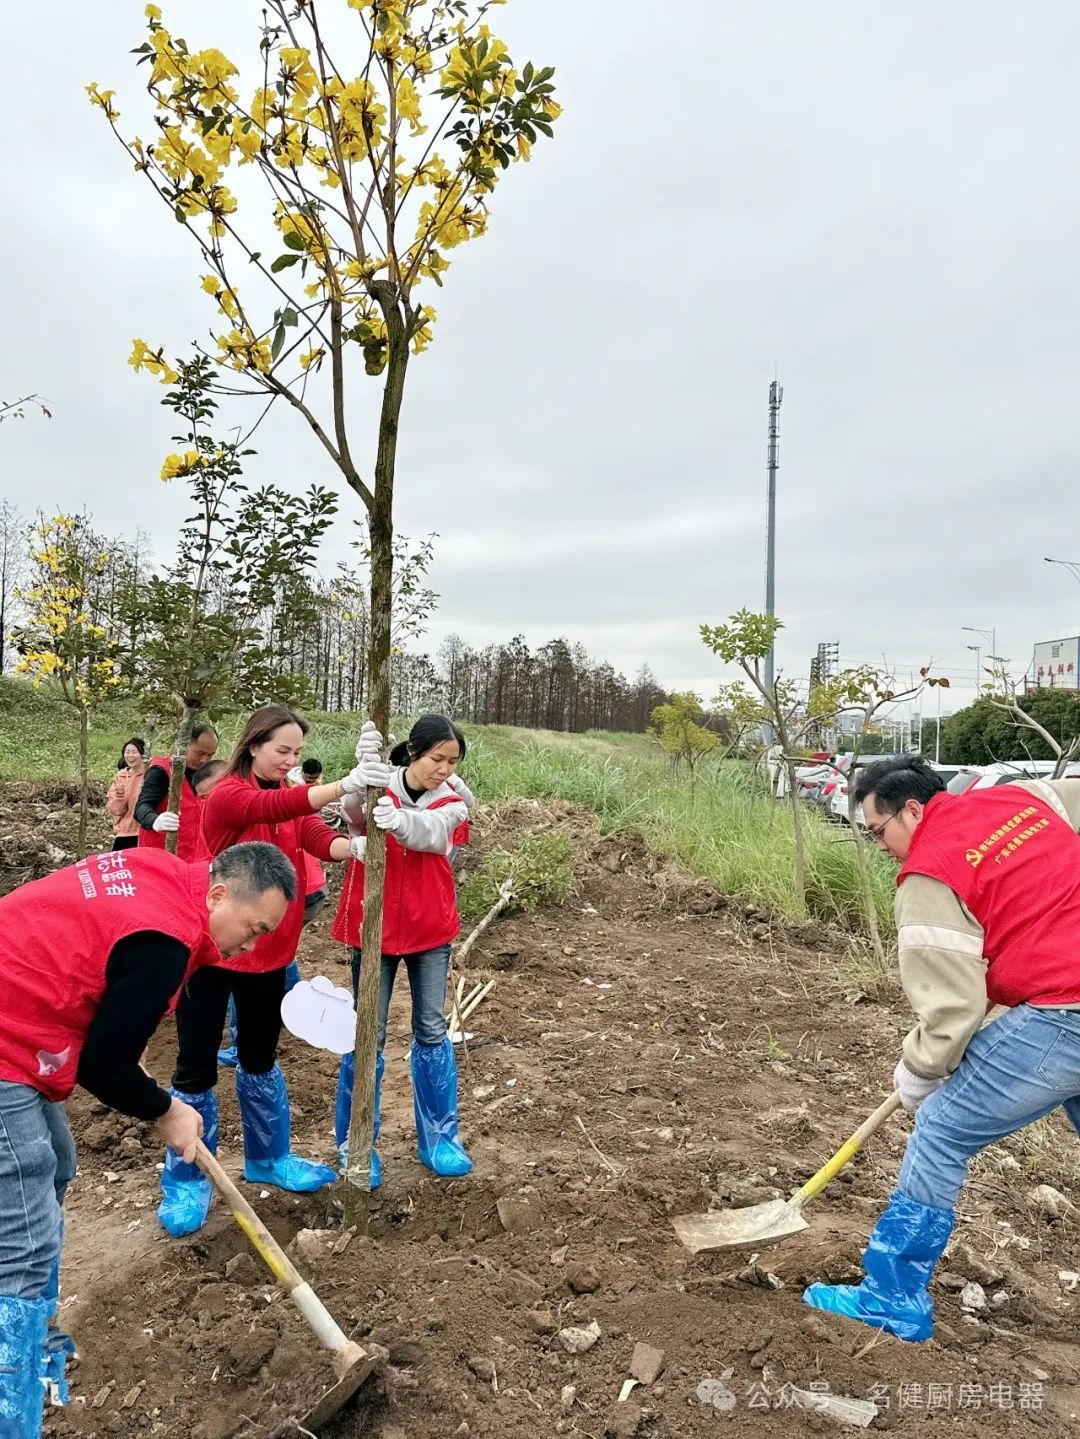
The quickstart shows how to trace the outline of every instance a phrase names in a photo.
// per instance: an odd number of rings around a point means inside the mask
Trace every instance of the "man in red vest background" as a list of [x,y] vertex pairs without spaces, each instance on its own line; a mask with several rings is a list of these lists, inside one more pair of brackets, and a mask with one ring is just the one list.
[[[803,1295],[811,1306],[849,1317],[913,1342],[930,1338],[933,1306],[926,1286],[953,1230],[955,1203],[973,1155],[1061,1106],[1080,1131],[1080,780],[1027,780],[951,795],[923,757],[916,755],[870,765],[855,788],[871,838],[901,864],[895,907],[901,980],[918,1021],[904,1042],[893,1080],[907,1111],[918,1112],[895,1191],[863,1254],[867,1276],[859,1286],[811,1285]],[[1004,1005],[1004,1015],[984,1027],[987,1010]]]
[[167,809],[172,770],[171,757],[154,756],[146,771],[134,811],[135,818],[139,826],[139,846],[164,849],[168,832],[179,831],[177,855],[190,862],[210,858],[202,833],[202,798],[196,788],[195,773],[213,759],[218,747],[218,734],[211,724],[204,722],[194,726],[185,756],[185,774],[181,788],[178,814]]
[[254,948],[257,939],[277,927],[296,893],[297,878],[289,860],[273,845],[249,842],[224,851],[212,861],[191,864],[161,851],[133,849],[94,855],[0,898],[0,1434],[36,1439],[41,1432],[43,1400],[48,1389],[57,1403],[66,1399],[65,1366],[73,1342],[50,1324],[58,1301],[63,1192],[75,1173],[75,1148],[62,1104],[77,1083],[119,1112],[158,1123],[163,1141],[191,1161],[204,1124],[197,1110],[165,1092],[140,1066],[140,1057],[161,1019],[174,1008],[181,988],[196,968]]

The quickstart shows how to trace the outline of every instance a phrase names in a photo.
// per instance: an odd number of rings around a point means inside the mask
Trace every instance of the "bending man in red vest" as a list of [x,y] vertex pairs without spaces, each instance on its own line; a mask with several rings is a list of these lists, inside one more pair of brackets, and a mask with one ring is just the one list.
[[[954,796],[944,792],[940,776],[918,755],[868,766],[855,786],[870,836],[901,864],[895,905],[901,979],[918,1021],[906,1038],[894,1081],[907,1111],[918,1112],[894,1195],[872,1234],[864,1257],[866,1276],[859,1286],[810,1285],[803,1299],[816,1308],[853,1318],[909,1341],[926,1340],[933,1330],[928,1282],[952,1232],[955,1203],[972,1157],[982,1149],[1062,1106],[1080,1132],[1080,834],[1080,780],[1022,781]],[[1004,1016],[982,1028],[991,1005],[1007,1006]]]
[[296,893],[296,875],[287,858],[273,845],[252,843],[225,850],[212,862],[190,864],[165,853],[135,849],[94,855],[0,898],[0,1434],[38,1439],[46,1388],[61,1404],[66,1398],[64,1372],[72,1341],[50,1325],[58,1298],[63,1196],[75,1172],[75,1149],[62,1103],[78,1083],[104,1103],[137,1119],[156,1120],[165,1142],[190,1160],[203,1126],[198,1111],[164,1091],[140,1066],[140,1056],[161,1019],[174,1008],[182,985],[197,968],[249,950],[280,923]]
[[194,726],[185,756],[185,775],[181,786],[179,812],[175,813],[167,809],[173,762],[168,756],[154,756],[146,771],[133,814],[139,827],[139,846],[164,849],[168,832],[179,830],[177,853],[180,858],[193,862],[211,857],[203,837],[202,811],[203,799],[196,788],[195,773],[212,760],[217,751],[218,735],[213,726],[204,722]]

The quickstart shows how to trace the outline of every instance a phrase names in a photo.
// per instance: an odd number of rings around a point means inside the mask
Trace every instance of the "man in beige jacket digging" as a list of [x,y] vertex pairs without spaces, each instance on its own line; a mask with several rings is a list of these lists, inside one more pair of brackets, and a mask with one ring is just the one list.
[[[1080,1133],[1080,780],[1023,781],[952,796],[922,756],[907,756],[868,766],[855,786],[871,838],[901,864],[895,905],[901,979],[918,1021],[906,1037],[894,1080],[905,1108],[918,1114],[895,1191],[863,1254],[867,1276],[859,1286],[810,1285],[804,1302],[917,1342],[932,1333],[932,1305],[927,1285],[954,1226],[954,1206],[971,1158],[983,1148],[1062,1106]],[[980,1027],[991,1005],[1006,1006],[1006,1013],[989,1026]]]

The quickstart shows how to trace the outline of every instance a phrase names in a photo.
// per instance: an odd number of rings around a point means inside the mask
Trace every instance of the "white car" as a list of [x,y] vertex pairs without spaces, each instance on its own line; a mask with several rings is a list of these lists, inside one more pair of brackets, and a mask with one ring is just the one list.
[[[848,803],[848,784],[846,776],[833,790],[829,798],[830,817],[844,823],[849,822]],[[940,773],[947,784],[958,772],[957,767],[936,764],[930,766]],[[860,759],[858,768],[863,768],[882,759],[895,758],[895,756],[868,755]],[[855,822],[865,827],[861,804],[855,807]]]
[[[1025,761],[1003,762],[981,767],[978,776],[959,791],[950,786],[952,792],[967,792],[1037,778],[1048,779],[1052,777],[1056,766],[1056,761]],[[1062,778],[1080,778],[1080,762],[1073,761],[1067,765]]]

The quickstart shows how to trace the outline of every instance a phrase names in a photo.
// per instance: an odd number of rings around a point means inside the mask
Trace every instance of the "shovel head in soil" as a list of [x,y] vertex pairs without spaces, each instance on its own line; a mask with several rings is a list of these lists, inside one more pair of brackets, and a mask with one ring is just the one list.
[[754,1248],[781,1241],[809,1227],[801,1212],[801,1206],[792,1199],[777,1199],[745,1208],[675,1217],[674,1226],[679,1240],[693,1254],[722,1249]]
[[361,1346],[347,1337],[217,1161],[199,1140],[196,1147],[196,1162],[226,1200],[239,1226],[306,1322],[314,1335],[330,1355],[336,1379],[303,1418],[302,1427],[313,1434],[334,1416],[352,1397],[375,1367],[387,1359],[387,1351],[377,1345]]
[[377,1363],[387,1352],[376,1346],[366,1349],[355,1343],[349,1343],[348,1348],[335,1355],[335,1370],[340,1376],[335,1384],[328,1388],[300,1422],[303,1428],[315,1433],[339,1412],[355,1394]]
[[673,1221],[677,1237],[692,1254],[727,1249],[753,1248],[782,1241],[806,1229],[808,1225],[801,1212],[803,1204],[820,1192],[900,1105],[900,1093],[894,1092],[854,1133],[812,1178],[789,1199],[777,1199],[747,1208],[678,1216]]

